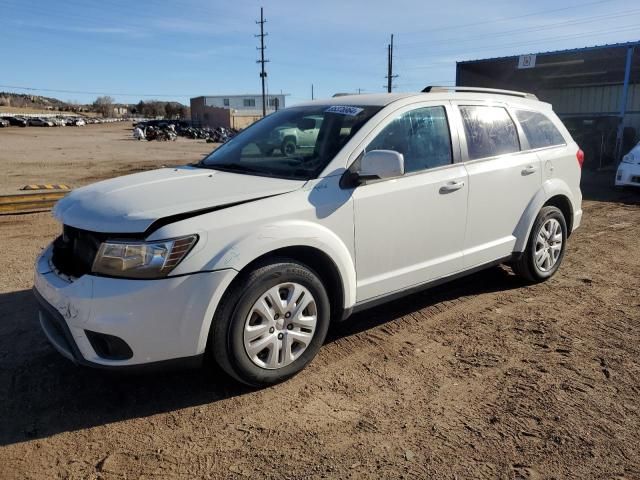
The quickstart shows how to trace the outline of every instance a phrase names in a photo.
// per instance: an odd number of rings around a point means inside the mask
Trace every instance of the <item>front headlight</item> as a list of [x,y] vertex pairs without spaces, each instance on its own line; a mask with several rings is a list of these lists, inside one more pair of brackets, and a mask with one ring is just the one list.
[[629,163],[631,164],[635,162],[635,158],[633,153],[626,154],[628,155],[623,156],[622,162],[625,163]]
[[92,272],[105,275],[130,278],[142,278],[146,279],[166,277],[170,271],[174,269],[190,251],[197,241],[198,235],[190,235],[184,237],[153,242],[117,241],[105,241],[101,245],[93,263]]

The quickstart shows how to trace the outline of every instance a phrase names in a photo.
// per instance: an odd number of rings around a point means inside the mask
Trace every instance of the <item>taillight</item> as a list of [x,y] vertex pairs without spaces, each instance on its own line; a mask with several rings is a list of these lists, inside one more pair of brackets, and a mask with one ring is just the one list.
[[583,167],[584,159],[584,152],[580,149],[579,148],[576,154],[577,160],[581,169]]

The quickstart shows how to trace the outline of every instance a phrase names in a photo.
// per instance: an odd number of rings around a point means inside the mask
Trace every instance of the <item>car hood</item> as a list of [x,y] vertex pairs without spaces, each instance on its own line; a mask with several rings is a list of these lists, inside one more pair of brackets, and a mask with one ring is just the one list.
[[145,231],[157,220],[176,215],[197,213],[293,191],[303,186],[305,181],[289,180],[238,174],[187,166],[175,168],[166,168],[119,177],[76,189],[57,203],[53,211],[55,217],[63,224],[85,230],[106,233],[140,233]]

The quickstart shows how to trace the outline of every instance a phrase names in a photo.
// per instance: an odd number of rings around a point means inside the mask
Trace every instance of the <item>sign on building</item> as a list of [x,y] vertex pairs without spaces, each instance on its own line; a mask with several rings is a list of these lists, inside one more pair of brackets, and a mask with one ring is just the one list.
[[536,60],[536,55],[534,54],[532,55],[523,55],[519,56],[518,67],[518,69],[520,69],[535,68]]

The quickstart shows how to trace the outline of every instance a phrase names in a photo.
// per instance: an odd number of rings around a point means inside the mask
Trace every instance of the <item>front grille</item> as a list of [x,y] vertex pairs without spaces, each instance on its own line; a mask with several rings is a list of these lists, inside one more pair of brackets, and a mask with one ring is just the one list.
[[74,277],[81,277],[82,275],[90,273],[97,252],[103,240],[103,235],[79,229],[65,225],[63,228],[63,234],[54,241],[53,248],[52,263],[63,274]]

